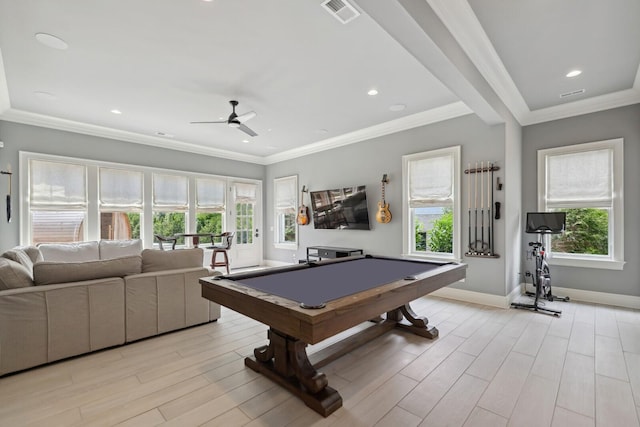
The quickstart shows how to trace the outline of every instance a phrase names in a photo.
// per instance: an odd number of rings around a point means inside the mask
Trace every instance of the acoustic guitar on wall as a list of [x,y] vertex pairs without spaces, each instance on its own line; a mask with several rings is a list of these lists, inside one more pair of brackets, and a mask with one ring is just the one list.
[[391,213],[389,209],[389,205],[385,199],[385,185],[388,181],[387,174],[384,174],[382,180],[382,198],[380,202],[378,202],[378,210],[376,214],[376,221],[380,223],[389,223],[392,217]]
[[305,186],[304,185],[301,191],[301,202],[300,206],[298,210],[298,214],[296,220],[297,224],[301,225],[305,225],[309,224],[309,219],[308,208],[304,203],[304,193],[307,191]]

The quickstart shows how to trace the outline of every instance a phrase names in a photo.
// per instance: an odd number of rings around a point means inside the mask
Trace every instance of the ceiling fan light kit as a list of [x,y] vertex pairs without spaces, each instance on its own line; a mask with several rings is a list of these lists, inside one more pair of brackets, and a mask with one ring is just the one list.
[[249,120],[253,118],[258,114],[253,111],[251,111],[241,115],[237,115],[235,108],[240,103],[236,100],[230,100],[229,102],[232,106],[232,112],[227,120],[215,121],[207,121],[189,122],[192,124],[227,124],[229,127],[236,128],[247,134],[251,136],[257,136],[256,132],[244,125],[244,122]]

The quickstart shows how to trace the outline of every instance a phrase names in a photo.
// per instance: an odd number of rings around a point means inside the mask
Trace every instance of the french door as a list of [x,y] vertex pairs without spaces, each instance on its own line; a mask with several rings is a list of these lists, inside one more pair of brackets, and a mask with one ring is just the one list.
[[258,184],[251,182],[232,182],[230,186],[229,220],[228,224],[233,226],[235,232],[235,236],[231,252],[232,260],[231,264],[234,269],[260,265],[262,258],[262,217],[261,188]]

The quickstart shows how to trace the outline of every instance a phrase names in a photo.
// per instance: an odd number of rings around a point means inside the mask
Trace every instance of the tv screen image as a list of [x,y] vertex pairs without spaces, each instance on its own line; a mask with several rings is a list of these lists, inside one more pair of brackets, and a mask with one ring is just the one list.
[[311,205],[313,212],[314,227],[317,229],[347,229],[370,230],[369,219],[365,187],[364,186],[349,187],[337,189],[310,192],[311,200]]

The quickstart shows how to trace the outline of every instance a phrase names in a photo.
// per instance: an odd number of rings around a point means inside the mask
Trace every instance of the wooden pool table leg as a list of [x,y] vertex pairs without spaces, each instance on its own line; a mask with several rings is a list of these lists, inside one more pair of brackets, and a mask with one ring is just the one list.
[[254,353],[255,359],[249,357],[245,359],[245,365],[257,372],[261,373],[280,385],[284,387],[304,401],[307,406],[326,417],[342,406],[342,398],[336,390],[328,386],[328,381],[325,374],[317,372],[310,362],[306,353],[307,344],[293,337],[289,336],[271,328],[268,332],[269,344],[255,349]]
[[[432,339],[438,337],[439,331],[433,326],[428,325],[428,320],[426,317],[418,316],[413,310],[408,303],[407,304],[387,313],[387,319],[390,320],[396,321],[396,326],[421,336]],[[407,319],[411,323],[409,324],[401,323],[403,317]]]

